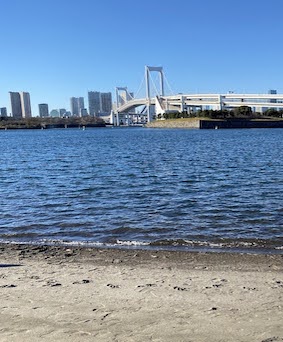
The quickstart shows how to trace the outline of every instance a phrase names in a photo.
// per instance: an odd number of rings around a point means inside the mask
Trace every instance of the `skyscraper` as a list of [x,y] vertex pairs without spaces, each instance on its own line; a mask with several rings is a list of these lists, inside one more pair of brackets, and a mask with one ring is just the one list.
[[101,111],[104,113],[110,113],[112,109],[112,96],[111,92],[107,92],[109,93],[101,93]]
[[71,97],[70,100],[70,104],[71,112],[73,116],[79,116],[79,114],[78,99],[75,97]]
[[30,95],[28,92],[10,92],[11,108],[12,112],[12,116],[15,118],[28,118],[32,116],[31,110]]
[[31,111],[30,94],[27,92],[20,92],[21,106],[22,112],[22,116],[25,118],[30,118],[32,115]]
[[17,118],[21,118],[23,117],[22,113],[21,98],[19,92],[9,92],[10,94],[11,107],[12,117]]
[[82,109],[84,109],[84,98],[82,97],[71,97],[70,102],[72,115],[75,116],[80,116],[81,110]]
[[95,91],[89,91],[88,93],[89,113],[89,114],[93,116],[98,116],[100,112],[101,113],[110,113],[112,109],[112,96],[111,92],[103,93]]
[[100,92],[94,91],[89,91],[88,94],[89,111],[89,115],[93,116],[97,116],[101,110],[101,105]]
[[79,97],[78,100],[79,113],[81,113],[81,109],[82,110],[85,108],[84,103],[84,98],[83,97]]
[[45,103],[37,105],[39,106],[39,116],[42,117],[48,117],[49,115],[49,111],[48,104],[44,104]]

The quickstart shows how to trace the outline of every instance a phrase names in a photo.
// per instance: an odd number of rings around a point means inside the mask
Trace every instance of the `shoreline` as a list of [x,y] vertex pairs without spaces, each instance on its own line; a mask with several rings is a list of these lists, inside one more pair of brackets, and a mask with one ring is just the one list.
[[134,258],[137,254],[141,255],[143,260],[152,260],[148,256],[152,254],[159,255],[160,258],[169,258],[176,261],[185,261],[189,259],[193,256],[197,256],[205,261],[209,260],[213,261],[221,259],[228,259],[234,262],[242,262],[247,259],[249,263],[252,260],[257,259],[262,261],[270,258],[273,260],[278,260],[282,262],[282,271],[283,269],[283,252],[274,253],[262,250],[258,251],[241,250],[231,251],[227,249],[223,250],[197,249],[193,248],[189,250],[183,249],[149,248],[120,246],[115,247],[111,246],[97,246],[65,244],[43,244],[21,243],[12,243],[0,242],[0,257],[14,256],[19,253],[20,258],[26,258],[45,257],[49,255],[55,258],[59,258],[66,257],[66,250],[68,253],[67,257],[90,258],[88,257],[94,253],[97,257],[100,254],[107,254],[122,258],[129,256]]
[[207,341],[268,342],[283,341],[283,256],[267,254],[190,252],[161,250],[95,248],[90,247],[7,244],[0,243],[0,330],[1,342],[50,341],[99,341],[140,342],[149,341],[176,342],[189,341],[198,342]]
[[244,254],[267,255],[283,255],[283,248],[282,244],[271,244],[265,245],[265,241],[249,242],[244,243],[240,242],[236,243],[220,242],[197,242],[192,241],[191,243],[181,242],[176,242],[176,243],[169,241],[161,241],[150,243],[140,242],[142,243],[127,241],[120,241],[116,243],[83,242],[75,241],[37,241],[33,242],[29,241],[2,241],[0,243],[0,247],[12,245],[18,246],[37,247],[44,246],[48,247],[71,248],[89,249],[132,250],[132,251],[139,250],[150,251],[154,252],[159,251],[191,253],[213,253]]

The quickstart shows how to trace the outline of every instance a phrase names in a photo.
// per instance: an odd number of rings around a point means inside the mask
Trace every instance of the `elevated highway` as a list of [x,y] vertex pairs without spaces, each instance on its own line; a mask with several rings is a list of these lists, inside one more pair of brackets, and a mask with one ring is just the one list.
[[133,99],[125,103],[116,109],[118,113],[126,113],[131,111],[140,106],[155,105],[155,114],[163,114],[166,112],[175,110],[181,112],[185,111],[192,107],[195,107],[203,109],[212,109],[216,110],[225,109],[230,109],[242,106],[248,106],[254,108],[259,111],[262,111],[267,108],[283,108],[283,94],[232,94],[181,94],[166,96],[158,96],[147,99],[148,98]]

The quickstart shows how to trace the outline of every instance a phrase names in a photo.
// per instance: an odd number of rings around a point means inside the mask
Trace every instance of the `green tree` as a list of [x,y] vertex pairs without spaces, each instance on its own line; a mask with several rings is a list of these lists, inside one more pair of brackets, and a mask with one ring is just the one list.
[[273,108],[271,108],[267,109],[264,113],[264,115],[271,117],[282,117],[281,111],[279,111]]
[[238,107],[234,109],[234,113],[237,118],[237,116],[240,117],[251,117],[252,115],[252,111],[251,107],[247,106],[242,106]]

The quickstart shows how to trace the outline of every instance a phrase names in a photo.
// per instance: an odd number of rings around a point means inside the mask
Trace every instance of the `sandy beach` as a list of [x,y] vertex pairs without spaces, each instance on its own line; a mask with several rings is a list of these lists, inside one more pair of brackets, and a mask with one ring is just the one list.
[[107,249],[69,247],[16,245],[0,244],[0,342],[49,341],[117,341],[121,342],[168,341],[233,341],[264,342],[283,341],[283,255],[180,252]]

